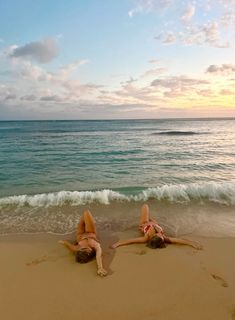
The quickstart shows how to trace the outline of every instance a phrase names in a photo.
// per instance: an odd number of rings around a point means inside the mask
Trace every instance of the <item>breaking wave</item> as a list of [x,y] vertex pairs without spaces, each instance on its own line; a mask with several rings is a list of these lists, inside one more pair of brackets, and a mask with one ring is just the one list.
[[48,193],[32,195],[22,195],[0,198],[0,207],[9,206],[26,206],[37,207],[60,206],[67,204],[69,204],[73,206],[90,204],[95,202],[107,205],[114,201],[125,202],[136,201],[134,202],[142,201],[146,201],[150,199],[155,199],[159,201],[168,201],[174,203],[186,203],[192,201],[204,202],[203,201],[215,202],[227,205],[235,205],[235,181],[230,182],[220,182],[222,183],[215,182],[173,185],[164,185],[153,188],[148,188],[143,190],[137,194],[126,194],[113,190],[89,191],[62,191],[54,193]]

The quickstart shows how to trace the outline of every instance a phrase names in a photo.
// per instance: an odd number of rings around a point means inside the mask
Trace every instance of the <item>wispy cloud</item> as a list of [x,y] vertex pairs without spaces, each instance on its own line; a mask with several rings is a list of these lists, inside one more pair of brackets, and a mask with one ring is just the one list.
[[164,74],[165,72],[166,74],[167,69],[165,68],[157,68],[153,69],[150,69],[148,70],[144,73],[143,73],[142,77],[151,77]]
[[195,5],[191,3],[189,3],[184,13],[181,17],[181,21],[184,23],[188,23],[191,20],[195,13],[196,9]]
[[67,78],[81,66],[86,64],[90,62],[89,61],[88,59],[83,59],[85,60],[79,60],[62,67],[60,69],[58,73],[60,77]]
[[181,90],[185,90],[187,88],[191,88],[192,86],[199,85],[208,84],[208,81],[206,80],[197,79],[191,78],[184,76],[174,76],[170,77],[167,77],[163,79],[157,79],[153,81],[152,81],[151,85],[157,87],[155,86],[159,86],[167,88],[181,88]]
[[20,100],[25,101],[34,101],[38,98],[33,94],[29,94],[31,95],[25,95],[20,97]]
[[48,95],[40,97],[40,100],[43,101],[52,102],[56,102],[63,101],[63,100],[60,96],[56,95]]
[[198,89],[197,94],[204,97],[209,97],[209,98],[214,96],[215,94],[216,93],[212,90],[210,89],[207,89],[203,90],[199,90]]
[[[90,62],[86,59],[78,60],[66,65],[62,66],[56,71],[47,71],[46,66],[36,65],[32,61],[17,59],[6,59],[10,69],[9,80],[8,85],[0,83],[0,100],[4,108],[13,108],[13,105],[17,106],[23,110],[27,110],[31,109],[38,113],[37,109],[49,116],[49,113],[54,114],[60,114],[65,118],[69,109],[70,118],[72,114],[83,114],[92,118],[92,112],[99,112],[100,116],[104,118],[110,115],[120,117],[125,113],[131,116],[132,111],[141,114],[141,112],[150,112],[149,110],[159,110],[168,106],[173,109],[190,107],[192,104],[199,106],[208,105],[214,103],[223,104],[222,98],[232,100],[232,94],[233,90],[231,82],[227,84],[223,81],[222,86],[218,85],[218,78],[209,76],[215,74],[227,74],[231,75],[234,71],[234,65],[230,64],[214,65],[209,66],[202,74],[201,77],[193,77],[189,75],[177,75],[171,74],[169,70],[160,66],[156,68],[155,64],[159,64],[159,60],[152,60],[148,61],[153,68],[148,68],[137,76],[133,77],[126,77],[126,80],[121,82],[115,89],[105,86],[100,83],[97,84],[90,82],[83,84],[76,70]],[[10,49],[5,51],[10,53]]]
[[131,17],[139,13],[146,13],[154,11],[158,11],[164,9],[174,2],[174,0],[139,0],[137,1],[136,2],[136,6],[128,12],[128,15]]
[[223,89],[220,91],[221,96],[222,95],[229,95],[227,96],[234,95],[235,97],[235,90]]
[[160,60],[158,59],[152,59],[148,61],[150,64],[159,64],[160,62]]
[[177,35],[170,31],[169,31],[165,33],[163,32],[162,32],[157,36],[154,38],[161,41],[165,44],[172,44],[177,42]]
[[180,43],[184,45],[201,45],[206,44],[213,47],[222,48],[228,48],[230,45],[229,41],[224,40],[221,33],[219,26],[217,22],[213,21],[206,24],[200,25],[191,25],[187,27],[184,31],[176,32],[161,32],[155,39],[159,40],[165,44],[169,44]]
[[[153,12],[162,19],[162,10],[165,9],[166,22],[162,30],[155,38],[165,44],[173,44],[178,43],[184,45],[208,45],[212,47],[222,48],[226,48],[230,47],[234,40],[231,38],[234,36],[234,32],[229,33],[229,28],[233,28],[235,21],[235,1],[217,0],[194,1],[190,0],[186,1],[162,0],[140,0],[136,2],[136,6],[129,12],[129,16],[132,17],[136,14]],[[204,17],[204,22],[198,22],[197,15],[199,14]],[[170,21],[170,16],[174,11],[174,21]],[[177,23],[181,21],[181,26]],[[220,12],[216,14],[216,16],[214,12]]]
[[229,27],[234,25],[235,21],[235,12],[231,11],[227,12],[225,12],[221,18],[221,24],[225,27]]

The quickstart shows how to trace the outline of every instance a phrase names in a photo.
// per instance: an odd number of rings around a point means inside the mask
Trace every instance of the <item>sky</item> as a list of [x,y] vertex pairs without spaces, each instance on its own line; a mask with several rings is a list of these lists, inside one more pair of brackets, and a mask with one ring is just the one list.
[[235,117],[235,0],[68,0],[20,0],[0,0],[0,120],[89,119],[112,119],[230,117]]

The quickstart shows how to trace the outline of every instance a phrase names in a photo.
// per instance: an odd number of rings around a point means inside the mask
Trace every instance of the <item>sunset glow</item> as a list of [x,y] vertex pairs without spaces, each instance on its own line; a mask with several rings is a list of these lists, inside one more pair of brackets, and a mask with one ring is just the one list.
[[34,3],[28,0],[17,2],[10,0],[0,4],[0,120],[15,119],[93,119],[201,117],[235,117],[235,65],[234,58],[235,28],[235,1],[219,0],[215,1],[139,0],[100,1],[96,0],[60,1],[49,1],[41,0]]

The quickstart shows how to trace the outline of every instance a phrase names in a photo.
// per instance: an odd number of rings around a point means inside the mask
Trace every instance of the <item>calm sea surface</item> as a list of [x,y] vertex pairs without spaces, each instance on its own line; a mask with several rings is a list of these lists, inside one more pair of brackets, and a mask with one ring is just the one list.
[[[235,199],[235,120],[126,120],[104,121],[10,121],[0,122],[0,216],[7,218],[7,223],[2,225],[3,231],[7,224],[7,231],[14,228],[15,218],[24,213],[34,208],[56,206],[57,207],[75,205],[97,202],[103,204],[111,204],[116,201],[145,201],[152,199],[174,203],[183,202],[199,202],[203,200],[224,204],[234,209]],[[15,217],[9,223],[9,214]],[[44,231],[55,231],[50,229]]]

